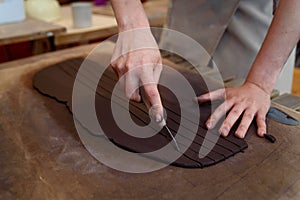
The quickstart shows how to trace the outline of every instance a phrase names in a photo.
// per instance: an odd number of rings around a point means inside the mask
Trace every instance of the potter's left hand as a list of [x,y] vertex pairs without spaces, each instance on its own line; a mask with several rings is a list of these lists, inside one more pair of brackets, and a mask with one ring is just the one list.
[[234,124],[242,114],[242,119],[235,133],[236,136],[240,138],[244,138],[249,127],[253,119],[256,118],[257,128],[257,133],[261,138],[266,132],[266,114],[270,106],[270,95],[258,86],[254,84],[249,82],[245,82],[242,86],[232,88],[222,89],[217,90],[197,97],[198,102],[202,103],[206,102],[210,100],[213,101],[223,99],[225,100],[213,113],[209,118],[206,123],[207,129],[212,129],[223,116],[227,113],[229,113],[220,128],[219,131],[220,134],[226,137]]

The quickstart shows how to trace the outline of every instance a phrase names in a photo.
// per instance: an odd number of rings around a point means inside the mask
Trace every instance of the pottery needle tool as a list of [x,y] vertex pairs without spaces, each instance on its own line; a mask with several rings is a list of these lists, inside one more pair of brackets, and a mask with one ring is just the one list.
[[164,118],[162,116],[162,120],[159,122],[158,123],[160,126],[166,128],[167,131],[171,137],[174,142],[175,145],[178,151],[180,151],[180,149],[176,140],[171,131],[166,124],[166,122]]
[[[154,119],[156,121],[160,128],[165,128],[170,136],[171,136],[172,140],[172,142],[173,140],[177,150],[180,151],[179,145],[178,144],[170,129],[169,128],[166,123],[165,116],[166,118],[165,109],[164,112],[163,116],[159,116],[161,117],[161,120],[159,121],[157,121]],[[140,88],[140,91],[142,99],[146,106],[149,110],[149,114],[152,119],[155,117],[156,117],[156,112],[154,112],[158,106],[154,105],[151,106],[149,100],[146,98],[144,89],[142,88]]]

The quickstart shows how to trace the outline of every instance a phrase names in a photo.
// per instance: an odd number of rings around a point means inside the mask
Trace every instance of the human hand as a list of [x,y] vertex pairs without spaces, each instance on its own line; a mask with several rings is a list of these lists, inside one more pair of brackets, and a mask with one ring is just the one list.
[[218,121],[228,112],[228,114],[226,118],[219,129],[219,133],[225,137],[227,136],[230,130],[241,115],[242,115],[242,119],[235,133],[236,136],[240,138],[244,138],[249,127],[253,119],[256,118],[257,128],[257,133],[261,138],[266,132],[266,114],[270,106],[270,95],[268,94],[258,86],[250,82],[245,82],[242,86],[233,88],[221,89],[196,97],[199,103],[206,102],[210,100],[213,101],[222,99],[226,99],[213,113],[209,118],[206,123],[207,128],[211,129],[214,128]]
[[120,33],[115,47],[111,61],[112,67],[120,79],[123,75],[124,76],[121,80],[120,85],[124,88],[127,98],[139,102],[141,99],[139,88],[141,84],[143,86],[145,98],[149,101],[150,107],[155,106],[155,113],[151,113],[154,115],[156,121],[161,121],[163,114],[163,109],[159,93],[157,88],[157,84],[159,80],[162,69],[162,61],[158,46],[149,28],[143,28],[122,32]]

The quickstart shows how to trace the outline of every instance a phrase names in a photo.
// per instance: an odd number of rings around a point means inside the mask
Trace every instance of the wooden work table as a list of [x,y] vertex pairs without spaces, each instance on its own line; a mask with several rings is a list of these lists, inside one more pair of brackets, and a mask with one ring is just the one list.
[[[118,31],[117,25],[112,8],[110,4],[104,6],[93,6],[92,23],[92,27],[82,28],[73,28],[72,14],[70,5],[60,7],[62,15],[61,19],[52,23],[66,28],[66,32],[60,34],[55,37],[55,45],[58,46],[74,43],[79,43],[77,42],[85,43],[91,40],[99,39],[103,39],[111,36],[117,33]],[[164,25],[167,17],[168,5],[168,0],[164,0],[160,1],[156,0],[154,0],[144,3],[144,8],[148,18],[151,26],[156,26],[160,27]]]
[[[72,14],[70,5],[62,6],[61,11],[62,16],[60,20],[50,23],[39,20],[28,18],[22,22],[7,24],[0,24],[0,45],[8,45],[13,43],[37,40],[54,36],[54,45],[57,46],[67,45],[73,43],[86,43],[91,40],[99,39],[103,39],[118,33],[117,24],[110,4],[103,6],[94,6],[92,17],[93,25],[90,27],[77,29],[73,27]],[[168,0],[153,0],[143,4],[151,26],[157,26],[161,27],[165,22],[167,16],[168,6]]]
[[71,7],[69,5],[65,6],[61,6],[61,10],[62,15],[61,19],[52,23],[66,28],[66,32],[60,34],[55,37],[55,45],[58,46],[74,43],[82,43],[87,42],[94,39],[101,39],[106,38],[117,33],[118,29],[117,28],[117,24],[114,16],[109,16],[96,14],[92,14],[92,26],[85,28],[74,28],[73,23]]
[[[144,10],[149,20],[151,26],[161,26],[165,24],[167,16],[169,5],[169,0],[150,0],[143,3]],[[103,6],[94,6],[93,8],[93,12],[94,14],[98,14],[110,16],[114,16],[114,13],[111,5],[108,3],[107,5]]]
[[31,41],[44,38],[47,38],[51,36],[55,36],[56,34],[61,33],[65,31],[65,27],[58,25],[53,24],[39,20],[34,19],[30,18],[28,18],[24,20],[24,21],[16,23],[5,24],[1,24],[0,27],[0,45],[6,45],[14,43],[27,41]]
[[[286,126],[270,120],[268,124],[268,131],[277,137],[277,141],[273,144],[254,135],[247,135],[246,140],[249,146],[244,153],[240,153],[217,165],[202,169],[185,169],[170,166],[156,172],[145,174],[127,174],[110,169],[93,158],[82,145],[74,127],[72,117],[65,106],[40,94],[32,88],[32,77],[38,71],[50,65],[70,58],[87,55],[95,45],[89,45],[45,54],[0,65],[0,195],[0,199],[139,199],[236,199],[300,199],[300,127]],[[300,120],[300,114],[275,104],[298,120]],[[65,120],[57,122],[57,115]],[[106,43],[108,48],[112,43]]]

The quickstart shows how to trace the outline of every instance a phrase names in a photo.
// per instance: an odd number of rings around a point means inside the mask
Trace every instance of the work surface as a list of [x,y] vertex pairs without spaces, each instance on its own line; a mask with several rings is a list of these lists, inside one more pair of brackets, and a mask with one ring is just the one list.
[[65,31],[65,27],[58,25],[53,24],[39,20],[28,18],[24,20],[24,21],[16,23],[2,24],[0,26],[0,45],[5,45],[13,43],[21,42],[40,39],[49,37]]
[[[58,46],[72,43],[77,42],[86,42],[90,40],[106,38],[113,35],[117,33],[117,24],[110,4],[104,6],[93,6],[92,23],[93,24],[91,27],[83,28],[73,28],[73,23],[71,9],[70,5],[60,7],[62,15],[61,19],[52,23],[56,25],[65,27],[67,31],[58,35],[55,38],[55,44]],[[168,0],[153,0],[143,4],[148,18],[151,26],[156,26],[161,27],[165,22],[167,16],[168,6]]]
[[[5,24],[0,24],[0,45],[6,45],[19,42],[29,41],[33,41],[38,39],[47,38],[54,35],[54,42],[57,47],[77,42],[86,43],[91,40],[107,38],[117,33],[118,32],[117,24],[110,4],[103,6],[93,6],[92,23],[94,24],[90,27],[84,28],[73,28],[72,14],[70,5],[62,6],[61,11],[62,17],[58,20],[50,23],[35,19],[28,18],[22,22]],[[151,26],[160,27],[165,23],[167,17],[168,5],[168,0],[153,0],[143,4]]]
[[[0,65],[0,135],[0,199],[156,199],[160,198],[171,199],[216,199],[274,199],[300,199],[300,127],[285,126],[269,120],[268,131],[277,137],[277,141],[273,144],[254,135],[248,135],[246,139],[249,146],[245,151],[217,165],[203,169],[187,169],[172,167],[171,166],[155,172],[146,174],[128,174],[116,171],[107,167],[96,160],[89,154],[80,141],[73,124],[72,118],[65,107],[53,100],[41,95],[32,88],[32,78],[34,73],[47,66],[69,58],[87,55],[94,45],[60,51]],[[300,120],[300,114],[283,108],[296,119]],[[56,121],[58,115],[64,121]]]

